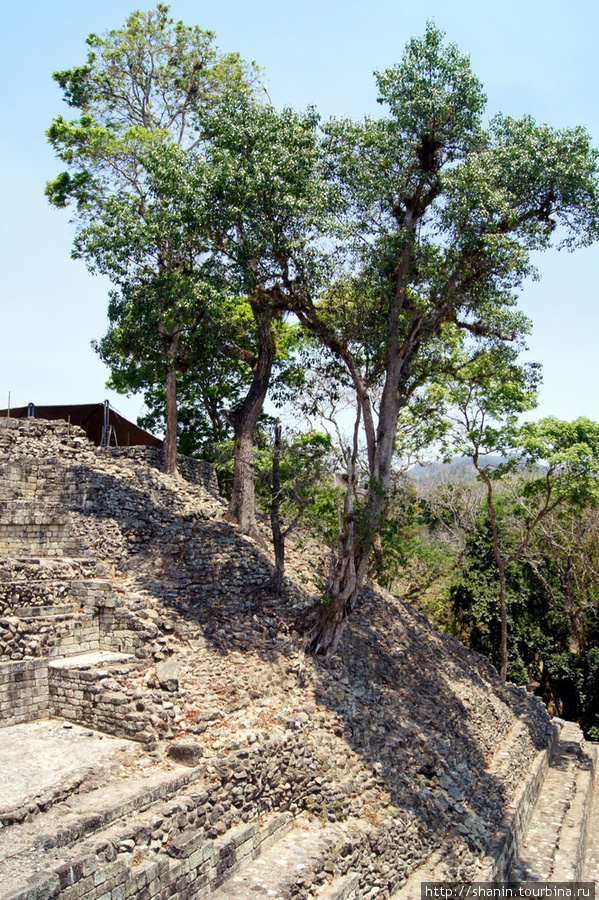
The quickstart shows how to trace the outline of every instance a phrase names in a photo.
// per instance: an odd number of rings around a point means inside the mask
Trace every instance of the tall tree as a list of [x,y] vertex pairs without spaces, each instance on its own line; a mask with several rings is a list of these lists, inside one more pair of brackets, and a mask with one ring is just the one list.
[[582,127],[557,131],[528,117],[520,120],[499,116],[483,127],[484,93],[467,60],[453,45],[445,45],[441,31],[429,24],[423,38],[410,40],[400,64],[376,75],[381,102],[389,108],[388,116],[363,122],[333,121],[327,127],[330,170],[345,204],[337,237],[347,259],[344,271],[326,293],[311,297],[292,273],[287,286],[297,317],[341,362],[353,385],[367,449],[369,482],[357,516],[350,502],[337,563],[308,644],[313,653],[332,653],[366,577],[371,552],[386,513],[400,414],[430,380],[456,367],[456,357],[475,359],[484,347],[501,350],[521,340],[529,324],[515,308],[516,293],[532,270],[529,252],[556,244],[572,248],[595,239],[599,220],[598,155]]
[[205,268],[207,248],[198,235],[190,236],[172,206],[172,190],[164,190],[165,154],[170,154],[167,168],[174,179],[183,153],[190,153],[202,138],[201,113],[220,102],[224,94],[249,93],[256,68],[244,64],[237,54],[223,54],[215,47],[214,34],[170,19],[167,6],[159,3],[153,11],[131,13],[123,28],[87,38],[89,49],[86,64],[53,74],[69,106],[80,114],[73,120],[57,115],[48,131],[48,139],[68,169],[48,184],[46,192],[50,202],[59,207],[74,203],[78,234],[74,254],[85,259],[92,270],[106,273],[117,287],[112,303],[113,325],[119,308],[131,323],[131,311],[144,309],[143,326],[155,330],[150,337],[153,364],[161,361],[168,405],[165,470],[176,472],[176,373],[188,363],[189,347],[181,349],[186,328],[195,331],[204,317],[203,290],[197,291],[204,272],[190,285],[189,274],[197,271],[197,259]]
[[235,444],[235,472],[229,514],[246,534],[255,529],[253,436],[271,381],[275,361],[280,353],[285,321],[290,308],[289,280],[312,294],[322,281],[326,255],[319,252],[315,242],[331,209],[331,192],[323,177],[316,115],[313,111],[298,113],[286,108],[280,113],[271,106],[261,106],[248,100],[232,98],[203,119],[207,140],[196,161],[196,184],[191,195],[198,221],[204,221],[231,289],[246,298],[253,315],[255,338],[251,385],[241,403],[231,413]]

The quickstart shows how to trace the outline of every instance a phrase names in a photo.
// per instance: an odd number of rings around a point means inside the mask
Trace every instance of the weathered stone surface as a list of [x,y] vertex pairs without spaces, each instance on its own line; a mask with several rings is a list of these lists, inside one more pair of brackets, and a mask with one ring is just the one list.
[[177,664],[173,659],[169,659],[162,662],[157,662],[156,667],[156,676],[160,687],[169,692],[174,693],[178,691],[179,685],[179,670]]
[[203,754],[203,749],[199,744],[186,741],[179,741],[170,745],[167,752],[168,756],[174,761],[187,766],[194,767],[198,765]]
[[[65,424],[33,420],[0,426],[0,474],[6,473],[0,497],[13,510],[0,520],[0,636],[11,656],[6,672],[0,665],[0,717],[10,714],[20,696],[23,715],[33,717],[51,700],[55,713],[137,741],[138,760],[80,785],[63,810],[59,798],[45,809],[23,803],[21,820],[0,831],[0,897],[7,864],[15,871],[15,846],[24,872],[81,863],[81,877],[68,888],[91,900],[107,897],[187,895],[191,870],[197,888],[228,876],[211,863],[218,841],[228,861],[241,849],[251,854],[247,828],[259,822],[268,830],[273,810],[341,828],[343,833],[309,873],[290,886],[290,897],[308,898],[336,881],[342,892],[358,878],[361,897],[386,897],[452,833],[455,837],[454,874],[471,875],[485,855],[506,807],[548,737],[549,717],[537,699],[501,682],[488,662],[430,626],[420,613],[383,591],[364,588],[358,615],[349,626],[340,652],[326,665],[304,657],[296,624],[316,597],[327,566],[327,552],[304,535],[301,546],[289,546],[286,591],[276,603],[263,589],[273,567],[266,529],[258,543],[239,535],[224,518],[224,502],[204,486],[169,477],[137,459],[96,450]],[[51,656],[84,640],[83,622],[92,623],[100,649],[129,655],[128,661],[59,669],[51,691],[42,674]],[[188,782],[159,797],[143,787],[153,766],[177,766],[165,753],[172,744],[196,743],[203,753],[193,768],[182,769]],[[526,723],[500,761],[495,755],[519,721]],[[139,786],[124,803],[119,796],[128,781]],[[238,847],[226,841],[235,834],[245,835]],[[47,504],[42,517],[34,507],[37,501]],[[51,828],[42,824],[50,814],[57,816]],[[93,831],[96,844],[82,846]],[[183,848],[179,856],[168,851],[170,846]]]

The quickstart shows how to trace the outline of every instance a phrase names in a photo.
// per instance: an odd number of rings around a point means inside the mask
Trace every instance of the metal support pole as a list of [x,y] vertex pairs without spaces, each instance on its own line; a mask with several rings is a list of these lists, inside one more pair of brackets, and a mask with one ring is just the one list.
[[110,405],[107,399],[104,403],[103,424],[101,446],[104,447],[108,447],[110,442]]

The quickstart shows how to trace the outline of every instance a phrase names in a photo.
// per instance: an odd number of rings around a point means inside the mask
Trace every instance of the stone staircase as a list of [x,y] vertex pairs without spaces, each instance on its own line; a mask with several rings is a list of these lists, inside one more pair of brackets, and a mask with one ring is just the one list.
[[52,559],[42,556],[5,556],[2,560],[4,571],[0,571],[0,652],[4,660],[64,656],[88,650],[99,650],[106,627],[102,627],[123,603],[108,580],[95,577],[95,562],[87,557],[79,558],[65,555]]
[[[475,880],[483,882],[526,881],[570,882],[575,881],[591,881],[599,883],[599,780],[596,776],[599,747],[584,740],[582,732],[576,724],[555,719],[554,724],[554,737],[549,747],[539,752],[526,778],[505,811],[503,823],[491,842],[487,857],[480,860]],[[392,895],[392,900],[419,900],[421,883],[456,880],[456,848],[459,856],[461,847],[460,834],[452,828],[439,848],[422,866],[416,869],[405,884]],[[514,732],[508,734],[489,765],[489,774],[510,766],[514,753],[518,752],[518,731],[525,727],[525,723],[519,722]]]
[[[359,882],[355,873],[335,877],[335,860],[345,842],[346,826],[270,810],[237,824],[223,824],[223,811],[232,804],[224,798],[228,791],[248,793],[238,761],[236,771],[228,776],[232,787],[216,791],[205,766],[190,768],[170,763],[169,768],[121,783],[114,776],[102,790],[101,803],[94,791],[81,790],[80,775],[48,794],[0,811],[0,899],[5,900],[78,900],[83,897],[152,900],[167,897],[213,897],[218,900],[257,896],[354,900]],[[0,651],[0,726],[39,721],[48,715],[114,736],[129,738],[151,751],[157,739],[169,736],[163,709],[153,707],[147,692],[131,690],[132,681],[141,679],[157,654],[151,653],[152,623],[132,617],[111,581],[99,576],[88,547],[74,531],[63,500],[79,503],[78,485],[59,479],[51,462],[16,461],[8,465],[0,494]],[[273,777],[273,762],[260,762],[262,748],[256,747],[261,776],[248,778],[250,798],[255,792],[255,781]]]
[[[2,474],[0,481],[0,727],[33,721],[52,715],[109,733],[150,744],[156,740],[156,730],[148,725],[152,703],[142,715],[131,695],[130,680],[147,667],[148,643],[156,629],[151,622],[141,622],[130,610],[128,600],[105,575],[105,566],[99,565],[83,531],[74,527],[73,515],[84,515],[89,503],[89,490],[76,473],[56,459],[9,458],[0,454]],[[80,438],[67,431],[64,440],[69,454],[77,454]],[[10,432],[0,434],[5,439]]]
[[[321,823],[317,820],[276,812],[257,817],[257,821],[238,824],[212,840],[205,835],[211,812],[208,791],[199,770],[175,767],[175,772],[152,773],[150,785],[139,780],[107,795],[113,799],[100,807],[94,795],[74,795],[68,798],[69,812],[60,819],[60,825],[48,827],[44,815],[38,816],[33,825],[22,824],[0,830],[0,897],[4,900],[77,900],[82,897],[131,898],[155,900],[169,896],[237,900],[261,896],[288,900],[311,897],[320,900],[351,900],[360,896],[356,873],[334,876],[335,862],[345,849],[348,825]],[[34,868],[34,875],[21,875]]]
[[145,645],[149,632],[124,606],[124,598],[119,596],[108,580],[95,577],[95,565],[92,559],[61,555],[57,558],[39,557],[3,557],[4,578],[0,584],[0,728],[53,715],[130,739],[151,742],[156,739],[155,731],[146,727],[148,717],[139,713],[132,698],[127,696],[128,681],[134,672],[146,669],[148,663],[136,656]]
[[[217,821],[204,766],[187,769],[176,765],[174,771],[153,773],[150,784],[139,779],[127,785],[99,809],[93,794],[76,795],[69,800],[70,811],[52,831],[41,814],[28,830],[25,825],[0,830],[0,897],[4,900],[77,900],[88,896],[114,899],[131,897],[153,900],[171,896],[215,900],[248,900],[252,897],[269,897],[277,900],[358,900],[363,897],[360,873],[337,874],[347,847],[352,845],[348,835],[364,828],[364,822],[323,823],[304,814],[294,817],[287,812],[264,813],[251,822],[242,822],[213,837],[208,837],[210,823]],[[508,816],[516,833],[515,821],[525,830],[515,863],[502,879],[494,859],[495,871],[481,871],[481,880],[596,881],[599,782],[595,777],[596,746],[584,742],[579,728],[571,723],[557,723],[554,749],[545,767],[539,757]],[[419,895],[421,880],[440,880],[437,854],[392,897],[396,900]],[[489,769],[506,764],[516,737],[511,734],[495,755]],[[28,877],[17,874],[31,869],[32,865],[38,871]]]
[[[127,785],[99,809],[92,793],[71,797],[69,813],[53,831],[40,815],[23,842],[24,825],[0,830],[0,897],[4,900],[76,900],[83,897],[159,899],[170,896],[217,900],[247,900],[252,897],[269,897],[275,900],[356,900],[362,897],[360,873],[349,871],[340,876],[339,864],[364,822],[323,823],[304,814],[294,817],[286,812],[263,813],[251,822],[242,822],[215,836],[207,836],[216,817],[205,767],[174,766],[174,771],[154,773],[150,785],[139,779]],[[502,875],[499,870],[501,853],[490,870],[481,869],[480,880],[549,881],[596,881],[599,854],[597,848],[599,781],[595,778],[596,746],[585,742],[577,725],[557,722],[553,751],[545,766],[540,754],[512,807],[506,811],[513,835],[525,829],[513,867]],[[438,881],[445,873],[438,852],[392,897],[396,900],[419,896],[421,880]],[[517,746],[517,735],[508,735],[488,767],[490,771],[509,764],[511,750]],[[17,874],[33,867],[38,870],[28,877]],[[504,828],[502,839],[504,848],[510,843]]]
[[588,823],[587,840],[585,860],[585,864],[583,870],[583,880],[593,882],[599,886],[599,778],[595,777],[592,789],[592,795],[590,807],[590,815]]
[[[591,854],[596,855],[595,834],[589,842],[589,828],[593,796],[596,791],[597,746],[584,741],[580,728],[574,723],[564,722],[526,832],[510,874],[511,881],[571,881],[596,880],[585,876]],[[595,819],[599,813],[599,809],[595,808]]]

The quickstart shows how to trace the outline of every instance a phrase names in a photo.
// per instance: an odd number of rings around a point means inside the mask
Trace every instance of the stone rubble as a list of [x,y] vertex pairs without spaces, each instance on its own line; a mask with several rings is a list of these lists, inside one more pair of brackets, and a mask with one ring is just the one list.
[[[508,803],[550,735],[550,719],[538,698],[501,681],[489,662],[436,629],[417,611],[379,588],[367,587],[337,655],[326,664],[305,656],[297,624],[317,597],[326,569],[326,553],[307,536],[289,549],[284,598],[274,601],[265,587],[273,565],[268,532],[257,542],[238,534],[225,519],[226,506],[211,488],[164,475],[143,460],[94,448],[77,427],[34,420],[0,422],[0,467],[4,513],[0,519],[0,644],[3,663],[32,665],[62,649],[68,627],[87,615],[97,623],[99,649],[128,654],[128,660],[85,669],[52,663],[54,711],[95,728],[134,738],[155,767],[165,766],[169,758],[195,766],[197,791],[175,801],[170,813],[150,811],[142,839],[125,831],[109,843],[116,857],[151,859],[192,826],[208,840],[218,840],[232,829],[273,812],[308,815],[320,823],[353,823],[325,854],[321,872],[338,876],[359,873],[361,898],[387,898],[452,833],[452,855],[446,861],[448,875],[469,881],[476,877]],[[28,857],[33,868],[60,863],[60,852],[47,844]],[[525,722],[504,761],[496,756],[517,722]],[[21,811],[34,832],[45,811],[32,805]],[[323,882],[317,874],[296,896],[312,897]],[[45,509],[43,520],[29,514],[38,503]]]

